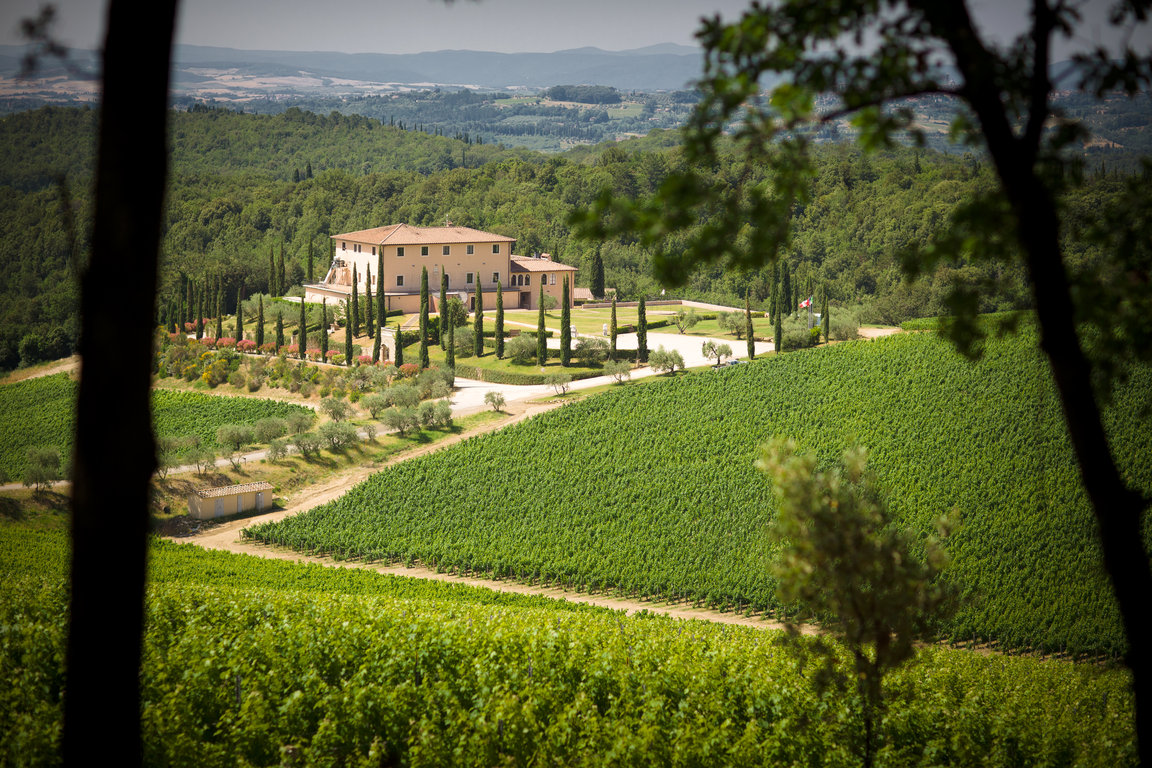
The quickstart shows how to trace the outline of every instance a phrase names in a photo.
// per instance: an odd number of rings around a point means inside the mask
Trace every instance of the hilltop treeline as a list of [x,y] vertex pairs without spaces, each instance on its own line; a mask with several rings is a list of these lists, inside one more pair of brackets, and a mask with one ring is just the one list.
[[[288,287],[306,278],[309,250],[316,279],[327,269],[329,235],[397,222],[428,226],[452,222],[517,237],[519,253],[548,252],[581,269],[576,284],[587,286],[597,249],[605,262],[606,285],[627,297],[659,294],[662,288],[649,277],[648,254],[628,237],[599,243],[576,240],[567,222],[570,212],[589,205],[603,189],[628,196],[650,193],[683,160],[671,133],[661,132],[636,140],[553,156],[430,135],[358,116],[318,115],[294,109],[279,115],[246,115],[218,108],[172,113],[172,170],[164,229],[161,297],[171,296],[184,276],[223,283],[227,311],[233,311],[237,290],[268,292],[269,253],[283,249]],[[867,319],[892,322],[944,312],[943,288],[958,280],[992,287],[982,295],[981,311],[1022,308],[1029,300],[1021,274],[977,260],[943,267],[911,287],[903,283],[898,260],[903,248],[928,241],[958,203],[992,182],[991,172],[977,160],[902,149],[868,157],[843,144],[822,147],[809,204],[798,208],[788,266],[797,294],[825,290],[834,305],[863,304]],[[68,353],[77,336],[75,277],[89,246],[95,112],[83,109],[49,108],[0,119],[0,369]],[[774,278],[770,268],[737,274],[706,267],[675,295],[741,304],[746,294],[758,308],[770,295]],[[1079,191],[1069,209],[1090,211],[1121,191],[1119,179],[1098,179]],[[720,182],[734,174],[735,163],[722,156],[713,173]]]

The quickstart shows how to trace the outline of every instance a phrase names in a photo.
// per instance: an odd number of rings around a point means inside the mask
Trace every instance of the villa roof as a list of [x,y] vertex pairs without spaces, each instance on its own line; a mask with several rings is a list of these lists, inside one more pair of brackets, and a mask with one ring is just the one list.
[[416,227],[405,224],[398,224],[330,236],[335,240],[343,239],[377,245],[434,245],[460,243],[516,242],[514,238],[466,227],[455,226],[435,227]]
[[540,258],[517,256],[512,256],[510,262],[510,272],[536,272],[577,271],[576,267],[571,266],[545,258]]

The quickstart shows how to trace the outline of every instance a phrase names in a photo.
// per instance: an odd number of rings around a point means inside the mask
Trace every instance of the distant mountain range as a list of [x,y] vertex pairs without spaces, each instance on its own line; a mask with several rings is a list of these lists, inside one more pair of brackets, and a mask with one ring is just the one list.
[[[605,51],[594,47],[544,53],[504,53],[452,50],[411,54],[389,54],[240,50],[227,48],[177,45],[174,56],[173,87],[176,92],[203,93],[215,86],[230,92],[239,88],[267,93],[311,95],[374,92],[385,86],[469,86],[488,89],[541,88],[563,84],[593,84],[648,91],[686,89],[702,74],[701,50],[688,46],[664,44],[626,51]],[[23,47],[0,45],[0,76],[10,77],[18,71]],[[73,58],[82,69],[92,68],[95,58],[91,52],[76,51]],[[63,70],[54,62],[47,62],[42,75],[63,74]]]

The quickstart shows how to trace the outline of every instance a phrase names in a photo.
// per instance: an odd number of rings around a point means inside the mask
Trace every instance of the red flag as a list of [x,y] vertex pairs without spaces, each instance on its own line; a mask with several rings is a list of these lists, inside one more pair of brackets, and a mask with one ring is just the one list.
[[812,298],[810,296],[809,298],[800,303],[798,307],[802,309],[810,306],[812,302]]

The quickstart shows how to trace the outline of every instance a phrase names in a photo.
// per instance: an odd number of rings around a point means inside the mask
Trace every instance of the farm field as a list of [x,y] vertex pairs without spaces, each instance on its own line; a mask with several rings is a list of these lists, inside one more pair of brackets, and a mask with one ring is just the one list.
[[[1118,617],[1101,569],[1095,531],[1047,372],[1039,358],[1031,329],[1016,337],[989,342],[984,360],[971,365],[931,334],[910,334],[795,353],[714,373],[608,392],[508,429],[411,462],[359,485],[340,500],[282,522],[249,529],[255,539],[323,554],[390,560],[414,558],[433,565],[564,584],[583,589],[608,589],[760,612],[780,609],[768,568],[776,552],[765,533],[774,514],[770,488],[753,466],[758,445],[773,436],[792,437],[824,461],[834,460],[852,443],[868,446],[872,465],[900,523],[925,534],[939,515],[956,508],[961,526],[948,545],[953,562],[946,576],[965,598],[955,618],[938,629],[943,636],[1073,653],[1116,654],[1124,647]],[[1120,392],[1107,415],[1121,466],[1141,488],[1152,489],[1152,433],[1138,413],[1152,391],[1152,371],[1142,368]],[[530,483],[508,467],[531,467]]]
[[[18,478],[23,474],[27,450],[32,447],[53,446],[59,449],[63,458],[70,455],[77,384],[66,374],[62,373],[0,386],[0,470],[12,478]],[[266,399],[221,397],[192,392],[157,390],[153,392],[153,419],[157,435],[163,437],[198,436],[203,446],[216,446],[216,430],[220,425],[232,423],[251,423],[266,417],[284,417],[295,412],[313,415],[313,411],[305,407]]]
[[[142,675],[144,749],[147,764],[276,765],[287,752],[299,764],[489,765],[543,763],[567,765],[703,764],[852,766],[859,764],[860,703],[855,696],[817,685],[816,665],[802,665],[798,646],[781,645],[782,633],[586,608],[555,601],[349,570],[267,561],[156,541],[152,548]],[[951,649],[924,649],[914,661],[885,680],[890,704],[879,735],[885,764],[1005,765],[1022,754],[1041,764],[1136,765],[1126,673],[1094,665],[986,655]],[[61,530],[37,530],[0,522],[0,626],[20,627],[0,644],[0,668],[9,684],[0,689],[0,763],[54,764],[58,759],[66,596],[66,538]]]

